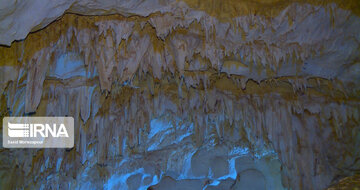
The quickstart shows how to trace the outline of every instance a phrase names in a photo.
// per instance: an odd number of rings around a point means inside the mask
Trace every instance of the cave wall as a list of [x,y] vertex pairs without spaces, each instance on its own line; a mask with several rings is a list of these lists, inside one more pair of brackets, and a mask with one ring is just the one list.
[[[2,116],[72,116],[75,120],[75,147],[71,149],[1,149],[1,188],[62,188],[97,189],[142,188],[165,189],[173,186],[182,189],[245,189],[252,185],[265,186],[269,189],[323,189],[345,177],[358,173],[360,166],[359,100],[360,94],[359,32],[360,24],[358,3],[354,1],[325,1],[321,3],[306,1],[239,1],[135,1],[125,2],[105,1],[101,3],[96,1],[54,1],[45,5],[36,0],[10,3],[2,7],[0,43],[4,45],[0,47],[0,112]],[[31,7],[44,12],[33,14]]]

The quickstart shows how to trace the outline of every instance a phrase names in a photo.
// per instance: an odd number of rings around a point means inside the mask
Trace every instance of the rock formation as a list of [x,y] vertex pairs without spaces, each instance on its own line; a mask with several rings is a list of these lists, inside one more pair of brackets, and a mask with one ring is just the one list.
[[341,187],[342,178],[353,176],[355,186],[360,169],[360,6],[359,0],[334,0],[322,1],[300,0],[293,1],[279,0],[141,0],[104,0],[56,0],[45,3],[40,0],[4,1],[0,5],[0,116],[72,116],[75,120],[75,146],[71,149],[0,149],[0,188],[5,189],[218,189],[318,189]]

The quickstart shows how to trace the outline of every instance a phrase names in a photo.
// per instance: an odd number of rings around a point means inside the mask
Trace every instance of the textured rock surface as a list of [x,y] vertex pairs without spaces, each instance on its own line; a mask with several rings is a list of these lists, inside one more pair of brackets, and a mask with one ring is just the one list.
[[145,189],[149,187],[153,189],[264,189],[322,189],[336,183],[343,177],[356,175],[360,168],[360,87],[360,36],[359,1],[326,1],[322,2],[300,1],[183,1],[87,1],[50,1],[46,4],[38,0],[26,1],[10,1],[0,6],[0,43],[10,47],[0,46],[0,115],[74,116],[75,120],[75,147],[69,150],[57,149],[0,149],[0,188],[86,189]]

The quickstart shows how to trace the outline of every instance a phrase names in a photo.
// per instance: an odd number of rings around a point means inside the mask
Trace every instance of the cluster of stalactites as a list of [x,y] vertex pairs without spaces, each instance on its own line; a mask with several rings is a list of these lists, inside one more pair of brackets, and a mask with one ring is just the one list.
[[[220,145],[226,139],[237,138],[247,146],[254,147],[256,143],[271,146],[279,155],[280,160],[287,168],[284,179],[285,186],[310,189],[330,182],[335,175],[348,175],[356,164],[359,142],[358,132],[359,114],[358,64],[359,50],[357,45],[359,20],[348,12],[340,9],[328,11],[322,7],[293,5],[273,18],[267,19],[260,15],[239,16],[226,23],[200,13],[182,16],[167,14],[153,14],[148,17],[94,16],[67,15],[40,31],[31,34],[23,42],[15,42],[10,48],[0,47],[1,72],[10,73],[1,75],[1,115],[74,115],[77,126],[75,144],[72,154],[64,159],[65,166],[75,171],[88,161],[103,164],[118,155],[146,153],[146,140],[149,134],[150,120],[163,116],[173,123],[178,119],[194,124],[193,142],[199,146],[210,138]],[[34,167],[24,169],[36,176],[40,166],[46,156],[33,157]],[[89,151],[96,151],[96,158],[89,158]],[[19,160],[20,164],[26,165],[29,161]],[[61,152],[55,156],[64,156]]]
[[[327,81],[321,81],[318,87],[309,85],[300,93],[294,92],[287,78],[276,82],[264,81],[259,84],[252,81],[247,83],[243,90],[234,78],[229,78],[225,75],[210,80],[206,89],[204,86],[188,87],[169,72],[163,80],[154,81],[152,75],[143,75],[141,79],[136,78],[129,84],[113,84],[111,93],[107,95],[102,92],[98,84],[98,79],[91,79],[83,80],[77,77],[60,80],[52,77],[45,78],[39,104],[36,108],[34,115],[69,115],[75,117],[76,132],[74,152],[78,155],[63,162],[80,168],[87,161],[103,164],[119,155],[141,154],[148,151],[147,142],[150,131],[150,120],[161,117],[173,124],[175,137],[179,120],[186,123],[194,125],[192,138],[195,145],[200,147],[203,142],[212,141],[217,144],[233,139],[240,142],[244,147],[254,147],[269,146],[277,152],[281,161],[287,169],[284,179],[285,186],[300,187],[316,187],[320,184],[328,184],[335,175],[349,175],[359,153],[356,149],[360,140],[353,131],[358,130],[359,122],[359,104],[357,99],[349,99],[339,91],[333,90],[334,96],[321,95],[322,90],[326,92],[326,88],[322,88]],[[6,90],[8,106],[15,113],[24,113],[25,107],[23,103],[27,97],[26,86],[13,83]],[[96,158],[91,157],[88,151],[96,153]],[[338,159],[341,154],[343,159]],[[10,89],[17,87],[14,91]],[[36,173],[35,168],[32,172]],[[335,168],[344,168],[340,170]]]
[[[54,64],[59,56],[68,52],[75,52],[80,56],[86,67],[98,73],[102,90],[110,91],[113,82],[124,82],[133,78],[135,74],[151,72],[154,78],[161,79],[164,72],[170,72],[185,77],[184,82],[190,86],[196,82],[191,77],[187,77],[195,72],[210,73],[224,73],[243,77],[242,86],[249,79],[257,81],[281,77],[318,77],[328,79],[338,79],[343,82],[350,83],[357,83],[356,69],[360,66],[355,60],[359,57],[358,46],[352,39],[358,37],[355,16],[349,12],[332,6],[330,11],[323,7],[315,7],[293,4],[273,18],[269,19],[265,17],[252,15],[235,17],[228,22],[223,22],[215,17],[207,16],[203,14],[178,15],[166,14],[153,14],[148,17],[137,17],[125,18],[117,15],[107,16],[89,16],[65,15],[59,20],[51,24],[46,28],[30,35],[24,41],[15,43],[9,48],[1,47],[1,65],[15,67],[20,63],[28,69],[28,89],[40,89],[49,65]],[[33,103],[28,107],[27,112],[34,111],[40,99],[35,99]],[[310,24],[320,26],[311,28]],[[15,80],[15,75],[9,78]],[[335,20],[334,15],[339,15]]]

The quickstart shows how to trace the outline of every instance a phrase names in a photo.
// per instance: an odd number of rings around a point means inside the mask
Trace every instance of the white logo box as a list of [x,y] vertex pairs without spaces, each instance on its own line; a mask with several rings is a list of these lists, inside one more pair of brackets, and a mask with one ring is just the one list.
[[74,121],[73,117],[3,117],[3,147],[6,148],[72,148],[74,145]]

